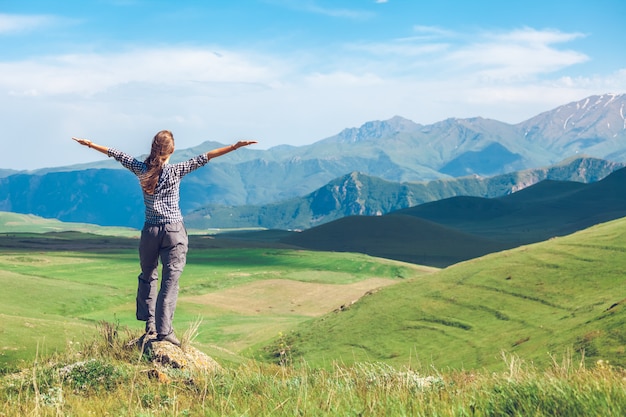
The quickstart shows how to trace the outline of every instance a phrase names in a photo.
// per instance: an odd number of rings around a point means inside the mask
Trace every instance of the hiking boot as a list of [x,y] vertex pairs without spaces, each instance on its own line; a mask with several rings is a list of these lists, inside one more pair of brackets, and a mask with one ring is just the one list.
[[152,335],[156,335],[157,332],[155,323],[153,322],[148,322],[146,323],[145,332],[146,334],[152,336]]
[[178,347],[179,347],[181,346],[181,342],[177,339],[174,333],[173,332],[167,335],[163,335],[159,334],[157,337],[157,341],[166,341]]

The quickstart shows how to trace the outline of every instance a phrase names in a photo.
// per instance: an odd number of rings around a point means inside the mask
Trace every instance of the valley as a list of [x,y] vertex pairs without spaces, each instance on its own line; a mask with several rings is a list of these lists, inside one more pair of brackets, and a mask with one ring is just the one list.
[[[489,253],[473,256],[478,240],[463,240],[458,233],[436,233],[438,244],[425,240],[431,259],[449,259],[450,252],[465,253],[466,260],[442,265],[444,269],[348,251],[320,250],[313,251],[280,241],[284,234],[256,231],[210,235],[191,234],[189,258],[181,288],[175,326],[181,330],[200,317],[202,322],[195,345],[222,362],[239,363],[250,357],[272,362],[272,345],[280,336],[292,346],[294,358],[301,357],[312,366],[322,366],[335,358],[347,363],[360,360],[379,361],[399,366],[423,359],[437,368],[497,368],[503,366],[498,353],[509,352],[537,364],[548,364],[547,346],[552,353],[578,352],[588,364],[600,359],[623,365],[624,283],[622,273],[626,259],[615,255],[625,251],[626,221],[619,219],[591,226],[570,235],[509,249],[481,247]],[[141,331],[133,316],[137,266],[136,237],[96,235],[83,232],[21,233],[14,231],[0,235],[0,280],[4,281],[2,334],[12,336],[4,339],[0,361],[9,370],[21,360],[31,360],[36,351],[49,353],[93,335],[98,321],[113,321],[133,332]],[[388,253],[397,253],[399,248],[430,233],[423,227],[388,249]]]

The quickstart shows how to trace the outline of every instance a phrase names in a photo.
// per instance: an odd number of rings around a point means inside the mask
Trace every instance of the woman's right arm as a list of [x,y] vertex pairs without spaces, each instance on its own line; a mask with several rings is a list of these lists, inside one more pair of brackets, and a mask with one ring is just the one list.
[[73,137],[71,138],[83,146],[86,146],[90,148],[100,152],[108,156],[108,152],[109,148],[104,146],[93,143],[91,140]]
[[106,155],[115,159],[128,169],[137,175],[139,175],[145,172],[146,168],[144,163],[129,155],[116,149],[96,144],[89,140],[73,137],[73,139],[80,144],[96,150]]

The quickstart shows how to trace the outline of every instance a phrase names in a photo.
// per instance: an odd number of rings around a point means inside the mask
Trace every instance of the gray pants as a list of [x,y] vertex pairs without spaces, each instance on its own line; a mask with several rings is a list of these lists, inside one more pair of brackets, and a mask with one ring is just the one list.
[[[186,263],[186,256],[188,249],[188,237],[184,224],[182,222],[173,224],[155,225],[145,224],[142,230],[139,250],[141,273],[138,278],[137,303],[136,316],[138,320],[155,323],[158,335],[167,335],[173,332],[172,322],[176,306],[179,286],[179,279]],[[158,271],[157,270],[159,257],[162,264],[162,273],[160,289],[157,294]]]

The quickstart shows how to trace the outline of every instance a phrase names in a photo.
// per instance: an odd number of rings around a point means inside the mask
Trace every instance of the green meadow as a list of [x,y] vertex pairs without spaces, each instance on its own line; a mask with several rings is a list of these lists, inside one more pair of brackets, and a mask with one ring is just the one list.
[[454,265],[433,274],[412,278],[381,290],[344,311],[309,322],[287,336],[293,352],[315,366],[322,366],[338,359],[350,363],[356,361],[381,361],[399,366],[407,364],[457,369],[486,369],[503,370],[502,353],[516,355],[543,367],[570,350],[589,365],[603,360],[622,367],[626,365],[626,218],[598,225],[572,235],[489,255]]
[[0,212],[0,231],[3,233],[10,233],[14,232],[23,233],[35,233],[39,234],[49,232],[61,232],[70,231],[109,236],[128,236],[126,237],[138,236],[139,232],[135,229],[123,227],[106,227],[83,223],[77,223],[63,222],[56,219],[48,219],[33,215],[28,215],[9,212]]
[[[373,258],[359,254],[322,253],[289,249],[228,248],[193,248],[193,238],[188,261],[181,283],[175,325],[181,331],[201,316],[202,322],[196,342],[198,347],[215,356],[239,362],[243,350],[291,329],[297,324],[322,315],[359,298],[369,291],[415,276],[430,273],[435,269]],[[0,236],[0,275],[2,315],[1,325],[0,368],[11,369],[20,361],[31,361],[37,353],[48,354],[94,335],[98,321],[115,322],[132,329],[142,330],[142,323],[134,319],[136,285],[138,272],[137,239],[113,240],[107,237],[64,232],[60,234],[25,235],[13,233]],[[82,246],[90,248],[82,252],[76,249]],[[74,249],[58,251],[59,246]],[[18,241],[22,247],[11,246]]]
[[[133,351],[124,350],[128,340],[142,333],[142,323],[133,319],[138,268],[136,234],[117,231],[108,236],[87,228],[78,232],[70,228],[37,234],[37,229],[4,231],[0,236],[0,415],[122,415],[145,416],[196,415],[372,415],[459,416],[624,415],[626,411],[626,278],[626,218],[588,228],[571,235],[492,254],[439,269],[352,253],[308,251],[277,244],[272,237],[263,242],[216,236],[191,236],[188,264],[183,275],[174,324],[178,334],[200,322],[192,345],[216,359],[225,369],[217,374],[190,375],[186,370],[170,370],[170,384],[148,378],[149,364]],[[60,370],[77,362],[90,364],[70,378]],[[101,322],[113,323],[116,340],[102,336]]]

